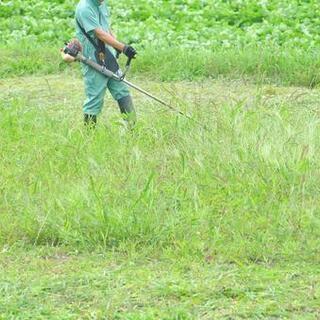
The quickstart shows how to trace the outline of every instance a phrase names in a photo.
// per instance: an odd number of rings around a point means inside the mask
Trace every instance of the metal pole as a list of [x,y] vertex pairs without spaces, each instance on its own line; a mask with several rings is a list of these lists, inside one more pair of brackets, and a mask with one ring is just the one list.
[[135,89],[145,95],[156,101],[161,104],[178,113],[188,118],[189,118],[189,116],[181,111],[176,109],[169,104],[165,102],[159,98],[141,88],[134,84],[130,82],[125,79],[121,80],[129,86]]

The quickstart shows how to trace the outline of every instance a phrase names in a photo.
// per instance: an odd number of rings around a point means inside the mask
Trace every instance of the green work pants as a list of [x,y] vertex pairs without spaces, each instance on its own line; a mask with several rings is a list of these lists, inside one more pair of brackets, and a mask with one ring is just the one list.
[[122,82],[117,81],[113,79],[108,78],[94,70],[86,66],[83,71],[85,88],[86,99],[83,106],[83,113],[91,115],[98,115],[101,111],[103,106],[105,94],[107,89],[108,89],[114,99],[117,101],[121,99],[130,95],[127,85]]

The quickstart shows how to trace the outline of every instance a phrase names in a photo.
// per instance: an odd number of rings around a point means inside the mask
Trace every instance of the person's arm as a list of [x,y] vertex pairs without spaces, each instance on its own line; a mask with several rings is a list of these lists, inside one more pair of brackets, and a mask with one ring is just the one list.
[[127,57],[131,59],[135,57],[137,53],[135,49],[132,46],[123,44],[123,43],[118,41],[117,39],[113,37],[113,35],[108,32],[105,31],[101,28],[98,28],[94,29],[96,37],[100,40],[116,49],[117,50],[124,53]]
[[[110,27],[109,32],[109,33],[115,40],[116,38],[116,36],[112,29]],[[118,59],[120,55],[122,52],[122,51],[115,48],[115,49],[117,53],[116,58]]]
[[111,32],[109,33],[105,31],[101,28],[97,28],[94,30],[95,32],[96,37],[105,43],[122,52],[123,52],[125,48],[125,44],[124,44],[120,42],[115,38]]

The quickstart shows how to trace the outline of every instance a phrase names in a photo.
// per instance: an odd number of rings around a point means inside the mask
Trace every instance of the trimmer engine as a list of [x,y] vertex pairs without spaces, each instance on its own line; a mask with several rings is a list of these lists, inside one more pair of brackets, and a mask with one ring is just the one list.
[[82,47],[80,43],[77,39],[73,39],[69,42],[64,44],[66,45],[63,50],[64,53],[69,55],[75,58],[77,57],[78,53],[82,51]]

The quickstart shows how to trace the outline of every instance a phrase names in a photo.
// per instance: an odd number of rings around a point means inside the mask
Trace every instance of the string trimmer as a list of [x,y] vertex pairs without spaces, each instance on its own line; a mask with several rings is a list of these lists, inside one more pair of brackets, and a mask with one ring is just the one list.
[[126,63],[124,72],[119,71],[116,73],[111,71],[104,65],[100,65],[91,59],[86,57],[82,53],[82,48],[78,40],[72,40],[71,42],[67,43],[63,50],[64,53],[72,57],[76,60],[92,68],[98,72],[109,78],[119,81],[123,82],[141,93],[147,96],[173,111],[195,122],[195,120],[185,113],[175,108],[168,103],[164,101],[143,89],[132,83],[126,80],[125,77],[130,68],[131,63],[132,59],[129,58]]

